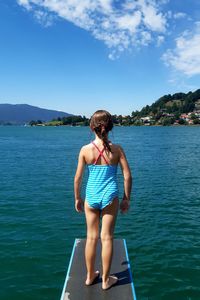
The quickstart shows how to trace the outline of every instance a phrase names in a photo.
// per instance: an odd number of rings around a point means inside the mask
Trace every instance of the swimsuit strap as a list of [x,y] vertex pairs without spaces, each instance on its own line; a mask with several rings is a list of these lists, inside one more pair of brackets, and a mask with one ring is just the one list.
[[104,159],[107,165],[109,165],[109,164],[105,157],[103,153],[105,149],[105,146],[101,151],[99,148],[92,140],[92,143],[96,148],[98,150],[99,154],[97,158],[94,163],[96,165],[97,162],[100,156],[102,156]]

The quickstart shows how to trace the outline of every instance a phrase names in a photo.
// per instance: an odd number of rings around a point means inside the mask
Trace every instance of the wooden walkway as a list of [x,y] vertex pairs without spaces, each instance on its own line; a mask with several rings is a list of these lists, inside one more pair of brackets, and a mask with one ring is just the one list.
[[111,269],[111,274],[115,274],[118,278],[118,284],[105,291],[101,287],[101,276],[102,272],[101,261],[101,242],[99,239],[97,247],[96,267],[100,272],[100,277],[96,283],[90,286],[85,286],[86,272],[85,260],[84,256],[85,240],[83,239],[75,239],[66,277],[62,293],[60,300],[126,300],[136,300],[136,296],[131,272],[127,249],[126,241],[122,239],[114,239],[114,248],[113,259]]

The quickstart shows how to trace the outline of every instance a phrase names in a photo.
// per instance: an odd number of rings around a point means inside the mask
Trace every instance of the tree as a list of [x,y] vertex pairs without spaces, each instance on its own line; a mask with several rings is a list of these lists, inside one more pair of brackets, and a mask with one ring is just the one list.
[[114,124],[118,124],[118,119],[117,115],[112,115],[112,120]]
[[193,124],[196,124],[194,125],[199,124],[200,124],[200,120],[197,118],[193,120]]
[[121,125],[122,123],[122,118],[123,120],[122,115],[119,115],[117,118],[119,124]]
[[32,119],[29,123],[29,125],[33,126],[37,124],[37,122],[33,120]]
[[192,113],[190,117],[193,121],[194,120],[198,117],[194,114],[196,113]]
[[176,118],[170,117],[167,117],[163,118],[161,125],[162,124],[164,126],[169,126],[174,123],[175,119]]
[[180,125],[187,125],[187,121],[183,119],[180,119],[179,122]]

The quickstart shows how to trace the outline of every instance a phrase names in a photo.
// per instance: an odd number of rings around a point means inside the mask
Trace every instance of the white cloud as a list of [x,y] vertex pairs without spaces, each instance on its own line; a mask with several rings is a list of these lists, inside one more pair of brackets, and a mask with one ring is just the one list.
[[109,57],[112,59],[119,56],[120,53],[126,49],[140,46],[149,45],[152,41],[157,41],[157,37],[165,33],[167,25],[167,16],[161,10],[161,5],[155,0],[140,0],[136,1],[124,0],[122,4],[118,3],[118,5],[112,0],[17,0],[18,4],[33,12],[37,20],[47,26],[51,25],[54,18],[58,16],[88,31],[96,38],[104,42],[110,49],[110,53]]
[[141,15],[140,11],[137,11],[132,14],[125,14],[117,18],[115,21],[119,29],[125,29],[125,30],[129,29],[130,32],[135,33],[137,29],[137,28],[141,22]]
[[200,22],[196,22],[196,24],[195,28],[193,32],[188,31],[184,31],[175,41],[176,45],[175,49],[168,49],[164,54],[162,57],[166,65],[171,67],[176,71],[182,72],[183,73],[188,76],[192,76],[195,75],[200,74]]
[[165,39],[164,36],[160,35],[157,37],[157,45],[158,47],[163,43]]
[[178,12],[176,13],[172,16],[176,19],[179,19],[184,18],[188,15],[187,14],[182,12]]
[[143,21],[145,25],[146,26],[153,31],[162,32],[164,32],[166,27],[166,20],[162,13],[158,12],[157,5],[156,7],[156,2],[148,1],[150,2],[143,0],[138,0],[139,5],[141,6],[141,10],[143,15]]
[[54,21],[54,17],[53,15],[49,15],[47,12],[40,10],[36,10],[35,13],[35,17],[38,21],[41,24],[46,27],[48,27],[52,25]]
[[152,36],[151,36],[150,32],[146,31],[142,31],[141,34],[141,44],[145,46],[147,46],[150,42],[152,40]]
[[29,0],[18,0],[18,2],[17,0],[18,4],[24,6],[27,10],[31,9],[31,5],[29,4]]
[[103,9],[107,11],[108,12],[112,11],[112,1],[110,0],[99,0],[100,4],[102,8]]

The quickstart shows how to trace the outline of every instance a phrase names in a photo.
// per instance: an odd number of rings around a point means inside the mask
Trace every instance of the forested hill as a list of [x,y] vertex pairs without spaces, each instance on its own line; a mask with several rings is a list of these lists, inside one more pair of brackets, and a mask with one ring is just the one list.
[[30,122],[31,120],[35,120],[48,121],[53,119],[54,118],[63,117],[67,117],[73,115],[68,113],[60,111],[55,110],[51,110],[38,107],[26,104],[0,104],[0,124],[22,124]]
[[155,102],[151,105],[147,105],[140,110],[142,111],[133,111],[132,114],[133,117],[137,116],[139,117],[143,117],[149,115],[155,116],[164,112],[168,113],[172,113],[176,115],[180,115],[182,113],[186,113],[191,112],[195,110],[200,110],[200,89],[199,89],[194,92],[182,93],[176,93],[172,95],[171,94],[165,95],[160,98]]

